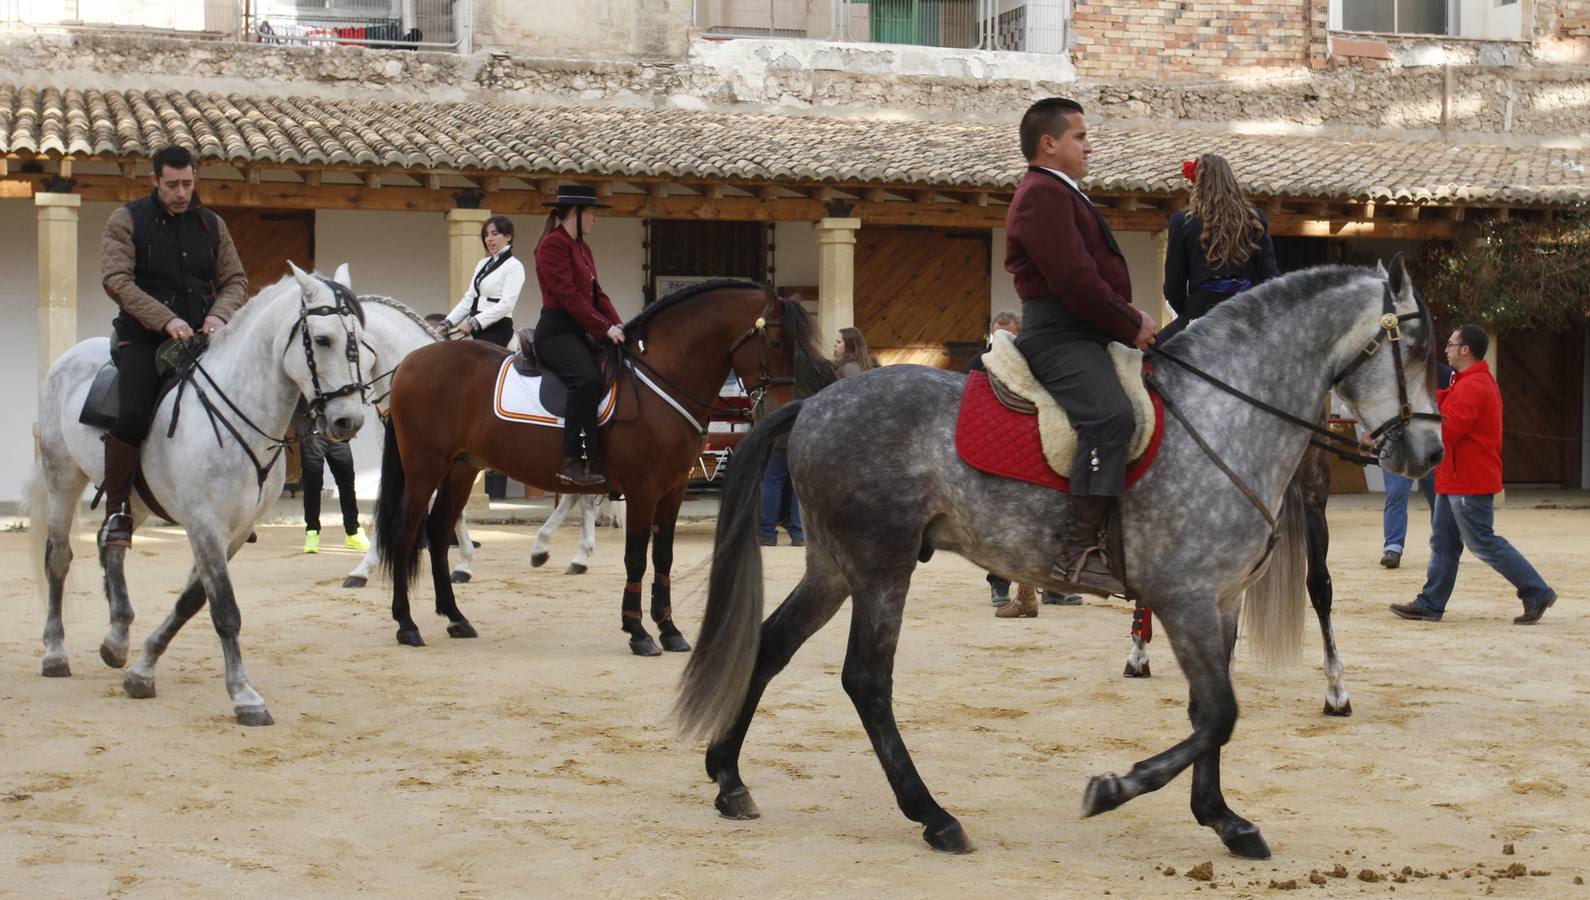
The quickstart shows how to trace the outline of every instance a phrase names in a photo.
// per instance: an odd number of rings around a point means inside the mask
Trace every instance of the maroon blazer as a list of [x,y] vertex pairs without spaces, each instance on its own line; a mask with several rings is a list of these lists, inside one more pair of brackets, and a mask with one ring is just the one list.
[[609,327],[622,324],[622,320],[598,282],[593,254],[587,243],[575,241],[563,227],[557,227],[538,243],[534,254],[536,270],[544,307],[561,309],[567,313],[599,343],[603,340]]
[[1019,183],[1006,218],[1006,270],[1013,275],[1015,291],[1024,301],[1044,297],[1056,297],[1066,308],[1108,337],[1132,345],[1141,327],[1141,315],[1132,307],[1128,266],[1104,220],[1081,193],[1056,176],[1032,166]]

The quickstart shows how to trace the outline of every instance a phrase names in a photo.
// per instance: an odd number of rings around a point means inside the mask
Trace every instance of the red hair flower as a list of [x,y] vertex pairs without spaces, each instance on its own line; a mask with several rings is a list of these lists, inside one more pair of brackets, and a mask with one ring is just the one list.
[[1182,175],[1190,182],[1196,182],[1196,171],[1198,163],[1196,159],[1185,161],[1182,165]]

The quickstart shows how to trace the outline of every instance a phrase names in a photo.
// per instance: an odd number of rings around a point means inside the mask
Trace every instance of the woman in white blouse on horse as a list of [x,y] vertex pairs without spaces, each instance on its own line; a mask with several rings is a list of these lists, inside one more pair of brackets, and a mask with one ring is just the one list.
[[506,347],[513,334],[513,311],[525,282],[525,271],[522,263],[513,256],[512,243],[514,229],[510,218],[498,215],[488,219],[482,228],[481,237],[488,255],[476,265],[470,288],[444,320],[436,326],[441,335],[455,329],[464,335]]

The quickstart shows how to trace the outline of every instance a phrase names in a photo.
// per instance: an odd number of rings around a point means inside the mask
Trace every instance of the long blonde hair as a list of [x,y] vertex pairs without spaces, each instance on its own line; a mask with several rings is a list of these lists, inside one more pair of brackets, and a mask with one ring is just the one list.
[[836,369],[846,363],[855,362],[861,370],[873,369],[874,365],[865,340],[860,330],[853,327],[840,328],[840,334],[844,347],[844,352],[835,362]]
[[1206,261],[1213,268],[1245,263],[1253,253],[1259,250],[1264,227],[1257,211],[1243,196],[1231,167],[1223,157],[1213,154],[1203,154],[1197,159],[1196,178],[1189,202],[1188,215],[1201,221],[1201,247]]

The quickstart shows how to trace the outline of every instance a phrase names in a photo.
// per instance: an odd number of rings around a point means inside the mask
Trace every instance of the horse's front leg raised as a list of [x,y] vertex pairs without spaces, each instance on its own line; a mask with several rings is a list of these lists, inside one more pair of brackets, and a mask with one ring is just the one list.
[[658,504],[655,498],[633,494],[629,498],[635,513],[627,520],[624,558],[626,573],[626,579],[621,606],[621,627],[629,636],[629,648],[636,655],[649,657],[661,655],[661,651],[643,624],[641,600],[642,581],[646,568],[646,553]]
[[[682,488],[661,500],[657,507],[652,546],[653,562],[655,570],[651,596],[651,617],[658,627],[663,649],[672,652],[688,652],[692,647],[672,621],[671,594],[671,568],[673,560],[673,545],[678,513],[684,496]],[[589,530],[594,544],[594,509],[584,513],[590,524],[582,532]]]
[[531,552],[530,563],[533,568],[538,568],[546,564],[550,558],[550,543],[552,536],[580,497],[574,494],[561,494],[551,513],[536,533]]
[[1111,773],[1090,779],[1083,797],[1083,813],[1087,817],[1114,809],[1136,796],[1159,789],[1193,763],[1208,755],[1211,775],[1205,775],[1204,791],[1196,795],[1193,803],[1200,818],[1211,815],[1210,827],[1217,827],[1218,810],[1224,810],[1229,826],[1220,835],[1232,851],[1246,856],[1269,855],[1256,828],[1227,809],[1218,787],[1218,750],[1229,740],[1239,712],[1230,680],[1227,627],[1215,600],[1188,596],[1155,600],[1155,605],[1189,685],[1193,706],[1194,734],[1165,751],[1135,764],[1124,777]]

